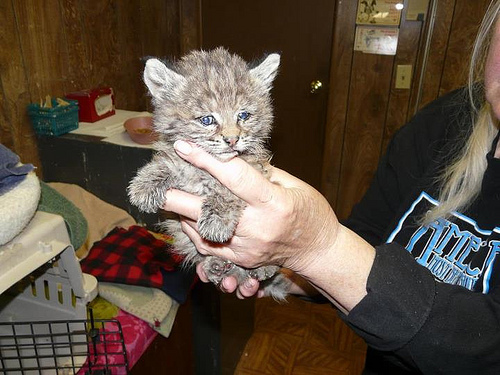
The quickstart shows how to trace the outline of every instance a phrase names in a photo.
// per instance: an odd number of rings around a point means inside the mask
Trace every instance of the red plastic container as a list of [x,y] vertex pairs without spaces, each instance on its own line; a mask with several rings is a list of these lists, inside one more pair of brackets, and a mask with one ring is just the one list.
[[64,96],[70,99],[77,100],[79,107],[79,122],[88,122],[92,123],[115,114],[115,101],[113,89],[109,87],[98,88],[85,90],[69,93]]

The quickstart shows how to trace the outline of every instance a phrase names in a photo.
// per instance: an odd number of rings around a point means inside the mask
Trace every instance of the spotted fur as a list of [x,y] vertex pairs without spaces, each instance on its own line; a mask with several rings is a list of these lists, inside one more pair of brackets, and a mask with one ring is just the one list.
[[[245,203],[207,173],[194,167],[179,157],[172,148],[175,140],[185,140],[193,142],[222,161],[238,156],[244,159],[268,177],[268,167],[271,154],[267,146],[272,127],[273,117],[270,91],[279,66],[280,57],[277,53],[269,55],[253,68],[240,57],[220,48],[208,51],[193,51],[178,61],[168,65],[157,59],[149,59],[144,70],[144,80],[150,92],[154,109],[154,128],[160,137],[154,145],[155,151],[152,161],[140,169],[128,187],[129,201],[145,212],[157,212],[164,204],[166,191],[172,187],[205,197],[198,223],[198,229],[202,237],[213,242],[224,243],[232,237]],[[178,220],[166,220],[160,224],[162,229],[176,238],[175,248],[186,257],[186,264],[191,265],[201,262],[209,279],[217,285],[226,275],[235,275],[241,284],[250,277],[263,281],[265,293],[279,300],[285,299],[288,282],[275,265],[248,270],[216,257],[200,255],[190,240],[182,231]]]

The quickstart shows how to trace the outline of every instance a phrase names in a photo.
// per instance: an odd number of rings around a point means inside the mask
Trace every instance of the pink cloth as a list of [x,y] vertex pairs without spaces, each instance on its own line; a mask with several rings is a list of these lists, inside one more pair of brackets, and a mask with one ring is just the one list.
[[[115,319],[119,321],[121,325],[127,356],[129,370],[133,367],[155,338],[158,333],[154,330],[144,321],[132,315],[120,310]],[[101,342],[97,344],[97,355],[91,369],[104,369],[104,365],[108,364],[108,369],[111,370],[111,374],[121,375],[127,373],[124,363],[125,363],[122,351],[122,345],[116,324],[107,322],[104,331],[111,332],[118,332],[106,334],[105,341],[109,344],[105,345]],[[84,374],[88,368],[86,364],[77,374]],[[92,345],[89,347],[91,359],[92,358],[94,350]],[[103,354],[108,352],[108,356]]]
[[158,333],[144,321],[132,315],[120,310],[117,319],[121,322],[125,343],[130,370],[132,368],[156,337]]

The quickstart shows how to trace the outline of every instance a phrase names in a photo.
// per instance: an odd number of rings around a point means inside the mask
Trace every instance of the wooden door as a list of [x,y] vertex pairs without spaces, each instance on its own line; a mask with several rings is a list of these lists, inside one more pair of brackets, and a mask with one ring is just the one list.
[[[468,56],[481,19],[490,0],[432,0],[424,18],[407,19],[407,8],[403,9],[399,29],[398,48],[395,56],[374,55],[353,50],[356,28],[357,1],[337,1],[333,48],[329,114],[326,127],[322,192],[329,201],[340,219],[345,219],[350,213],[353,206],[361,199],[369,185],[376,170],[379,160],[393,134],[412,117],[416,110],[441,95],[466,83]],[[412,69],[411,89],[395,88],[396,74],[399,65],[411,65]]]
[[[201,0],[202,48],[207,49],[223,46],[249,60],[259,58],[266,53],[275,52],[281,53],[281,61],[280,72],[276,80],[272,94],[275,106],[275,123],[271,141],[273,155],[273,164],[284,169],[318,188],[320,188],[324,140],[324,134],[328,89],[332,35],[334,19],[335,1],[327,0],[316,0],[312,2],[305,0],[230,0]],[[313,80],[320,80],[324,87],[312,95],[310,85]]]

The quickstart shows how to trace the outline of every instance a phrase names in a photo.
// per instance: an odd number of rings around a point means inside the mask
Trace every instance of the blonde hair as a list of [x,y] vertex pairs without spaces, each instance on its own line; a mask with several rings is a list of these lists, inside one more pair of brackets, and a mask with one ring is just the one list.
[[472,118],[474,124],[470,135],[463,148],[449,167],[445,169],[439,177],[440,187],[439,198],[440,204],[427,213],[424,219],[424,223],[429,223],[440,217],[447,217],[454,211],[465,210],[477,197],[480,191],[483,176],[487,166],[486,155],[490,150],[493,141],[498,132],[498,121],[495,117],[489,104],[483,96],[478,99],[474,92],[484,79],[484,69],[500,8],[500,0],[495,0],[490,3],[479,29],[473,48],[469,70],[468,84],[469,96],[474,112]]

